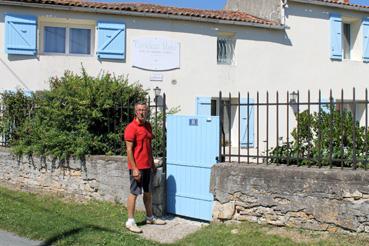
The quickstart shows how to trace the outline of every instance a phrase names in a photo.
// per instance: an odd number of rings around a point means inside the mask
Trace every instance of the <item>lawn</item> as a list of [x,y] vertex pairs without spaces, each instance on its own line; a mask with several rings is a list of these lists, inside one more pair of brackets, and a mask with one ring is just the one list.
[[[0,229],[14,232],[21,236],[44,241],[43,245],[158,245],[157,243],[143,239],[139,236],[128,232],[124,229],[123,224],[127,215],[126,209],[122,205],[105,202],[95,202],[81,203],[63,200],[59,198],[14,191],[0,187]],[[193,234],[177,242],[176,245],[369,245],[369,237],[361,236],[333,235],[265,226],[249,223],[243,223],[236,225],[212,224]],[[137,220],[142,222],[145,214],[137,213]]]

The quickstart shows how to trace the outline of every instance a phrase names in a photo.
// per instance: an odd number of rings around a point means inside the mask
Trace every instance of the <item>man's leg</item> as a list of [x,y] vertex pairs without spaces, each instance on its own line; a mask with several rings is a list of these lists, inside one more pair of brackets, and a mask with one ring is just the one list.
[[127,205],[128,215],[128,219],[126,223],[126,228],[133,232],[137,233],[141,233],[142,229],[138,227],[137,227],[136,223],[134,219],[135,210],[137,197],[141,192],[141,188],[137,182],[131,175],[132,174],[130,171],[130,193],[128,197]]
[[153,214],[152,209],[152,193],[150,192],[144,192],[143,197],[143,201],[145,206],[146,212],[147,217],[151,218]]
[[132,194],[129,194],[128,199],[127,207],[128,213],[128,218],[130,219],[134,219],[134,217],[136,202],[137,196]]
[[145,206],[147,218],[146,222],[149,224],[162,225],[166,224],[166,222],[162,220],[158,219],[153,216],[152,205],[152,198],[150,177],[151,175],[151,170],[149,169],[150,170],[145,170],[143,173],[143,188],[144,192],[143,197],[143,201]]

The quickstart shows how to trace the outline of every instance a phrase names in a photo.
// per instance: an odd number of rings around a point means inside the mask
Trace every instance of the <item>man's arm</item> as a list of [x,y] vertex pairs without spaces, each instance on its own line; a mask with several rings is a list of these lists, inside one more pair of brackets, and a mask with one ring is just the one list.
[[132,176],[133,176],[135,180],[139,181],[141,177],[140,171],[138,169],[134,159],[133,152],[133,142],[129,141],[124,141],[126,142],[127,152],[127,156],[128,160],[131,165],[132,169]]

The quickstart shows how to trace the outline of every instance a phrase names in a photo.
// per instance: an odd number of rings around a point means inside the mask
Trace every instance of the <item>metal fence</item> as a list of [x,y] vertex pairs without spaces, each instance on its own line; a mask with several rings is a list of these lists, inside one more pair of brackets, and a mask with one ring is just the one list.
[[298,91],[282,93],[277,92],[273,95],[268,92],[262,94],[258,92],[252,94],[248,92],[243,95],[239,94],[235,97],[230,94],[224,97],[221,91],[217,100],[213,100],[217,108],[211,113],[220,115],[220,129],[219,136],[220,140],[219,151],[221,161],[235,162],[276,164],[318,166],[364,168],[368,167],[368,93],[367,89],[356,91],[354,87],[348,94],[341,90],[334,94],[332,90],[324,95],[320,90],[312,94],[310,90],[303,94]]
[[[149,96],[147,99],[148,105],[150,110],[149,119],[152,125],[154,137],[155,135],[157,137],[153,139],[153,152],[154,158],[162,159],[162,163],[165,163],[166,157],[166,106],[166,96],[164,93],[163,96],[159,96],[152,100]],[[121,154],[125,153],[125,145],[123,137],[125,127],[134,117],[134,102],[128,102],[127,106],[120,106],[113,108],[107,109],[104,116],[108,132],[117,134],[121,137],[111,146],[111,153],[117,154]],[[18,121],[15,116],[9,116],[9,114],[19,116],[20,113],[12,114],[12,110],[8,109],[2,104],[0,102],[0,146],[5,147],[9,147],[14,133],[18,125]],[[34,111],[37,106],[34,105],[21,110],[21,118],[32,117]]]

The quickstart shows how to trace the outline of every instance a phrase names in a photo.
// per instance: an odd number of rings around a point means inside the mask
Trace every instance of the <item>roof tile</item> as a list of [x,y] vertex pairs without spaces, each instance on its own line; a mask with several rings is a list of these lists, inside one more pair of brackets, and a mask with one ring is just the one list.
[[151,4],[135,3],[111,3],[95,2],[80,0],[11,0],[9,1],[20,2],[33,3],[53,5],[70,6],[91,8],[112,10],[134,12],[171,15],[178,16],[185,16],[196,17],[206,19],[213,19],[242,22],[245,22],[268,25],[280,25],[280,23],[275,22],[268,20],[256,17],[244,12],[237,11],[219,10],[205,10],[186,8],[181,8]]

